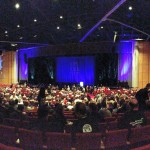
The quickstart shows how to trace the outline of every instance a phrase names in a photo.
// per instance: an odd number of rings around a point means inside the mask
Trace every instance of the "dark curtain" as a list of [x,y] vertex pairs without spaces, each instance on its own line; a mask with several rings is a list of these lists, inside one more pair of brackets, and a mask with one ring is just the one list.
[[54,63],[54,59],[49,57],[36,57],[38,58],[33,58],[29,59],[28,70],[28,79],[29,83],[39,84],[40,83],[53,83],[55,79],[54,69],[55,67]]
[[117,85],[118,71],[118,54],[116,53],[101,53],[96,56],[96,80],[97,84],[102,85],[109,86],[113,86]]

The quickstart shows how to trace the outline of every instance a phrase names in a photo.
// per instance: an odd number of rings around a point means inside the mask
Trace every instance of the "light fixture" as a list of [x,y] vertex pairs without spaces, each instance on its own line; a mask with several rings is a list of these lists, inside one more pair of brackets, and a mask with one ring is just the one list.
[[17,44],[13,43],[11,43],[12,48],[13,47],[17,46]]
[[20,8],[20,4],[18,3],[16,3],[15,6],[16,9],[19,9]]
[[20,25],[17,25],[18,28],[20,28]]
[[102,29],[105,27],[101,26],[101,30]]
[[145,40],[141,38],[137,38],[137,39],[134,40],[140,41]]
[[19,37],[20,40],[24,38],[23,37]]
[[37,19],[34,19],[34,22],[37,22]]
[[6,34],[9,32],[6,30],[5,33]]
[[60,16],[60,19],[63,19],[63,16]]
[[82,29],[82,28],[81,24],[78,23],[77,27],[78,29]]
[[36,35],[34,35],[34,38],[38,36]]
[[58,31],[60,28],[58,25],[57,27]]
[[132,6],[130,6],[127,8],[131,11],[133,9]]

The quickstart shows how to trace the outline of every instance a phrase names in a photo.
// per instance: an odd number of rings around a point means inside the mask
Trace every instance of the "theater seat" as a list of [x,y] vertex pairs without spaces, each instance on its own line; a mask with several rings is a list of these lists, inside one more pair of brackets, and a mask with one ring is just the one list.
[[148,144],[150,143],[150,125],[146,125],[148,126],[144,126],[139,128],[132,128],[130,133],[129,136],[130,148],[135,148],[143,145]]
[[145,145],[137,148],[130,149],[133,150],[150,150],[150,144]]
[[102,134],[100,133],[77,133],[76,135],[75,146],[76,150],[100,150],[101,144],[101,140]]
[[103,140],[104,148],[106,150],[127,150],[128,148],[127,142],[126,144],[128,131],[127,129],[123,129],[121,130],[116,130],[107,132],[106,135]]
[[4,145],[5,144],[0,143],[0,150],[23,150],[23,149],[16,147]]
[[118,121],[110,121],[112,122],[108,122],[108,130],[117,130],[118,128]]
[[3,125],[0,125],[0,143],[1,143],[12,146],[16,146],[17,135],[15,131],[15,127],[11,127]]
[[42,132],[40,131],[34,131],[23,129],[19,129],[19,135],[20,143],[20,147],[26,150],[38,150],[43,149],[43,141]]
[[71,150],[71,134],[67,133],[62,133],[50,132],[46,132],[45,135],[46,140],[46,144],[44,145],[46,145],[48,150]]

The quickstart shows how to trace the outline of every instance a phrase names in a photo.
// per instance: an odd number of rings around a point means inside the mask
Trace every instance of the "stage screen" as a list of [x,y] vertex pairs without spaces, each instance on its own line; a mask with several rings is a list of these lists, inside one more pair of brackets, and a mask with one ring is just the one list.
[[85,86],[86,85],[94,85],[95,69],[95,57],[93,56],[78,56],[74,57],[70,56],[72,57],[57,57],[56,60],[56,82],[69,83],[78,83],[83,82]]

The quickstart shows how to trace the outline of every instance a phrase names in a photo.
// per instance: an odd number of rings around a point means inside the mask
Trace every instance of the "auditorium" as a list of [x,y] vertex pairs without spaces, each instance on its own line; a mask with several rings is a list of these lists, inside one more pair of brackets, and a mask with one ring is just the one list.
[[0,3],[1,7],[0,12],[0,112],[0,150],[150,150],[150,8],[150,0],[10,0],[2,0]]

